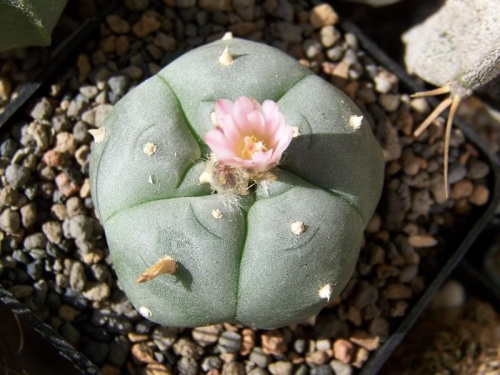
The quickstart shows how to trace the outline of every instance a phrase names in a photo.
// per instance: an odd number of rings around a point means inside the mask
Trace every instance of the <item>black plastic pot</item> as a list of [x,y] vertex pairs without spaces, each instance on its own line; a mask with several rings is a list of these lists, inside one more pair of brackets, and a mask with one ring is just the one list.
[[[360,373],[364,375],[376,373],[381,367],[424,309],[443,282],[457,265],[475,239],[491,219],[500,200],[500,171],[498,162],[475,133],[459,121],[454,122],[482,154],[484,160],[488,162],[491,170],[488,185],[491,194],[489,203],[475,216],[470,220],[470,226],[461,232],[462,240],[451,252],[449,258],[424,292],[386,342],[372,355],[370,359],[363,367]],[[100,370],[81,353],[66,342],[53,329],[36,317],[34,313],[14,298],[10,293],[0,286],[0,301],[4,303],[51,343],[62,356],[71,360],[76,368],[84,374],[98,374]],[[22,106],[50,77],[67,63],[69,57],[81,47],[82,43],[100,23],[110,9],[114,9],[117,3],[115,0],[100,17],[91,21],[80,34],[71,39],[59,52],[57,59],[41,78],[35,82],[30,83],[19,101],[10,105],[8,110],[0,118],[0,125],[4,124],[8,119],[23,108]],[[410,92],[421,91],[422,87],[415,83],[413,79],[407,75],[401,67],[385,55],[382,50],[364,36],[357,27],[350,23],[346,22],[341,25],[344,31],[352,33],[357,37],[361,47],[379,63],[398,76],[402,85]]]
[[[3,325],[8,323],[4,315],[0,315],[2,321],[0,339],[0,354],[7,363],[1,364],[7,368],[0,369],[7,374],[9,370],[16,371],[27,371],[34,374],[39,373],[69,375],[81,373],[91,375],[100,373],[100,371],[94,364],[67,342],[49,326],[41,320],[29,309],[12,296],[10,292],[0,286],[0,302],[6,305],[19,319],[20,332],[14,337]],[[45,370],[41,367],[33,368],[36,363],[45,365]],[[14,352],[13,345],[18,345],[20,349]],[[34,356],[39,357],[41,352],[45,355],[38,359]],[[6,306],[1,306],[4,310]]]

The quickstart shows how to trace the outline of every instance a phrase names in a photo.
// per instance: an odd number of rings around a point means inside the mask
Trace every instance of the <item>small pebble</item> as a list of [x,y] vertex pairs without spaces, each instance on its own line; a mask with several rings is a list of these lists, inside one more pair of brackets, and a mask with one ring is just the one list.
[[321,4],[316,6],[311,10],[310,15],[310,22],[312,26],[316,29],[326,26],[333,25],[337,23],[339,18],[337,14],[329,4]]
[[206,372],[210,370],[218,370],[220,369],[222,365],[222,361],[219,357],[215,356],[207,356],[209,357],[205,357],[201,365],[201,368]]
[[5,176],[10,186],[15,188],[24,187],[27,183],[30,177],[30,170],[23,166],[14,164],[8,166],[5,171]]
[[103,300],[109,297],[110,293],[110,291],[109,287],[106,283],[98,282],[92,282],[87,284],[87,288],[86,289],[83,293],[84,297],[90,300],[91,301],[96,301],[98,302]]
[[230,363],[225,363],[222,368],[221,375],[244,375],[245,373],[245,368],[243,364],[239,362],[228,362]]
[[351,366],[350,365],[338,360],[333,360],[329,363],[330,366],[333,370],[335,375],[352,375],[353,371]]
[[268,364],[269,364],[271,360],[270,356],[265,353],[264,352],[261,347],[255,347],[250,354],[249,359],[250,361],[254,363],[258,366],[262,368],[266,368]]
[[203,348],[185,338],[181,338],[173,344],[173,349],[175,353],[179,356],[185,357],[197,360],[201,357],[204,352]]
[[110,349],[108,357],[109,362],[114,365],[119,366],[123,366],[128,356],[128,353],[130,349],[130,343],[126,336],[119,335],[114,338],[110,345]]
[[240,351],[241,345],[241,336],[239,333],[228,331],[224,331],[219,338],[218,343],[218,348],[221,352],[225,353],[229,352],[230,353],[235,353]]
[[291,363],[287,361],[278,361],[273,363],[269,364],[268,368],[269,372],[273,375],[291,375],[293,367]]
[[337,339],[333,344],[333,356],[338,360],[342,362],[347,364],[350,363],[354,353],[354,345],[350,342],[344,339]]

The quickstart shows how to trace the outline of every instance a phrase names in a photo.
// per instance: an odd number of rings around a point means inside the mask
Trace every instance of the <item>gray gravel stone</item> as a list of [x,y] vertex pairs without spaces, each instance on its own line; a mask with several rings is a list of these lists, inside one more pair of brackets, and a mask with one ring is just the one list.
[[245,375],[245,368],[243,364],[239,362],[228,362],[230,363],[225,363],[222,368],[221,375]]
[[38,232],[25,237],[24,242],[24,248],[29,250],[36,249],[41,249],[45,248],[47,241],[46,236],[42,233]]
[[177,0],[176,2],[176,6],[180,8],[188,8],[192,7],[196,4],[196,0]]
[[400,96],[397,94],[381,94],[379,98],[379,102],[382,107],[383,108],[388,112],[393,112],[398,108],[400,101]]
[[6,168],[5,175],[9,184],[14,187],[17,188],[25,186],[28,181],[30,177],[30,170],[24,166],[13,164],[15,165],[10,165]]
[[283,41],[291,43],[302,43],[302,30],[299,26],[289,23],[282,22],[278,22],[276,25],[277,34]]
[[294,373],[294,375],[308,375],[310,372],[308,366],[304,364],[301,364]]
[[450,185],[454,184],[459,181],[464,179],[467,175],[467,169],[464,165],[459,162],[456,162],[449,166],[448,180]]
[[152,338],[159,350],[164,351],[168,350],[173,345],[177,338],[178,330],[172,327],[157,327],[152,334]]
[[80,339],[80,333],[70,322],[66,322],[61,326],[60,331],[61,335],[71,344],[73,345],[77,345],[79,343]]
[[182,358],[177,362],[176,366],[178,374],[181,375],[197,375],[198,373],[198,365],[197,361],[191,358],[184,357],[180,357]]
[[388,93],[390,92],[392,88],[392,84],[388,78],[384,75],[377,75],[374,80],[375,84],[375,90],[380,93],[385,94],[383,93]]
[[[328,26],[325,26],[321,28],[320,33],[320,37],[321,43],[325,48],[329,48],[333,46],[340,40],[341,36],[340,32],[332,25]],[[342,48],[339,49],[342,50]]]
[[149,6],[149,0],[125,0],[124,3],[126,7],[130,10],[134,12],[141,12],[147,10]]
[[333,370],[335,375],[352,375],[353,371],[351,366],[338,360],[332,360],[329,364],[332,369]]
[[96,326],[100,327],[104,326],[107,322],[110,314],[108,310],[103,310],[105,309],[99,310],[97,309],[92,311],[91,323]]
[[[66,113],[68,117],[73,118],[79,118],[82,113],[88,108],[88,103],[82,100],[72,100],[70,103]],[[70,127],[68,130],[72,129]]]
[[130,347],[130,343],[126,336],[120,335],[114,338],[110,345],[110,349],[108,359],[111,364],[117,366],[122,366],[125,362],[127,358]]
[[344,51],[342,47],[338,46],[331,48],[326,51],[326,56],[327,54],[328,59],[335,62],[341,59],[344,53]]
[[84,290],[86,286],[87,280],[84,267],[82,263],[80,262],[74,262],[71,268],[71,270],[69,278],[70,287],[75,291],[80,292]]
[[[108,331],[112,333],[126,334],[132,331],[133,330],[133,326],[131,322],[124,316],[114,315],[110,315],[108,319],[107,326]],[[107,284],[102,283],[105,285]]]
[[91,301],[96,301],[98,302],[103,300],[109,297],[110,293],[110,289],[109,287],[106,283],[98,282],[92,282],[87,284],[87,288],[83,293],[84,297]]
[[35,203],[31,202],[21,207],[20,212],[21,216],[21,220],[23,227],[27,229],[31,227],[36,223],[37,217],[37,209]]
[[13,259],[18,262],[25,264],[28,264],[29,260],[28,255],[27,257],[26,253],[21,250],[14,250],[12,253],[12,259]]
[[314,39],[308,39],[303,42],[303,50],[305,54],[309,59],[313,59],[315,58],[321,53],[322,49],[321,43],[318,40]]
[[99,92],[98,88],[94,86],[90,85],[87,85],[80,87],[79,92],[88,99],[92,99],[96,97]]
[[[248,372],[248,375],[269,375],[269,372],[262,368],[258,367],[255,368]],[[307,373],[307,366],[306,368],[306,375]]]
[[89,341],[82,350],[83,354],[87,356],[91,361],[98,365],[103,364],[108,354],[109,350],[109,345],[103,342]]
[[196,359],[200,358],[204,351],[202,347],[199,346],[193,342],[185,338],[180,338],[173,346],[174,353],[180,356],[189,358]]
[[108,267],[106,265],[102,264],[93,264],[91,267],[92,276],[98,281],[101,281],[106,282],[111,279],[111,274]]
[[[89,144],[92,140],[92,135],[88,132],[89,128],[83,121],[78,121],[73,128],[73,132],[74,138],[77,142],[85,144]],[[94,117],[94,121],[95,123],[95,119]]]
[[14,296],[15,298],[20,299],[26,297],[27,297],[33,294],[33,287],[30,285],[15,285],[8,289]]
[[353,305],[357,308],[361,310],[370,304],[377,302],[379,297],[379,293],[378,288],[364,280],[362,280],[357,283],[355,293],[353,299]]
[[233,8],[238,15],[245,21],[252,21],[254,17],[255,11],[255,0],[232,0],[232,2]]
[[241,347],[241,336],[238,332],[224,331],[219,338],[218,343],[218,348],[221,352],[226,353],[235,353],[239,351]]
[[20,197],[20,195],[16,188],[10,187],[6,187],[1,190],[0,195],[0,207],[8,206],[12,206],[16,205]]
[[208,372],[208,371],[213,369],[218,370],[220,369],[222,365],[222,361],[219,357],[215,356],[209,356],[205,358],[204,359],[201,365],[203,371]]
[[269,364],[268,368],[269,372],[273,375],[291,375],[292,373],[293,366],[291,362],[285,361],[280,361]]
[[332,368],[328,365],[316,365],[318,366],[313,366],[310,372],[311,375],[331,375],[332,373]]
[[295,339],[293,346],[295,351],[300,354],[304,353],[307,345],[306,340],[302,339],[297,339],[296,341]]
[[467,177],[471,179],[479,179],[483,178],[487,176],[490,170],[490,168],[487,163],[484,162],[476,159],[472,159],[469,163],[467,169],[468,170]]
[[0,216],[0,229],[7,233],[13,233],[17,232],[20,228],[21,221],[19,213],[7,207]]
[[271,360],[270,356],[264,353],[261,347],[255,347],[250,354],[249,358],[251,362],[255,363],[258,367],[265,368],[269,364]]
[[32,280],[38,280],[42,277],[44,268],[44,264],[42,260],[35,260],[27,265],[27,269],[26,270],[28,275],[30,276]]
[[96,127],[100,127],[104,121],[109,112],[113,109],[113,105],[109,104],[99,104],[95,109],[95,125]]
[[117,75],[109,78],[107,82],[110,88],[115,95],[117,95],[121,96],[121,95],[125,94],[127,88],[129,83],[129,81],[127,77],[123,75]]
[[34,292],[33,302],[39,307],[44,305],[47,295],[48,291],[48,287],[47,282],[43,279],[37,281],[33,284]]
[[69,233],[71,237],[77,240],[85,241],[87,240],[91,240],[93,232],[93,222],[91,218],[87,216],[81,215],[77,215],[69,220]]
[[11,158],[15,153],[17,150],[19,146],[17,142],[11,138],[9,138],[3,142],[2,143],[0,147],[0,155],[3,157]]
[[42,120],[47,118],[52,114],[53,110],[52,106],[50,102],[47,98],[44,97],[36,103],[32,110],[30,114],[33,119],[38,120]]
[[57,133],[62,132],[66,132],[70,131],[72,127],[72,123],[71,122],[66,115],[58,115],[51,118],[51,125],[55,132]]

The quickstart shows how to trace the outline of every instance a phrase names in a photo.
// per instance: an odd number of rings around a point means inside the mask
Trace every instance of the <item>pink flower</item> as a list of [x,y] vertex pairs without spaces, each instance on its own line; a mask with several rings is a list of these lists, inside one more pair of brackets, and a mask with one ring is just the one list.
[[217,122],[217,127],[209,131],[204,139],[219,161],[225,165],[246,170],[250,173],[261,173],[269,170],[278,164],[283,153],[290,143],[293,135],[293,129],[285,123],[284,115],[279,111],[277,103],[267,100],[261,105],[253,99],[246,97],[240,97],[234,103],[224,99],[216,101],[215,113]]

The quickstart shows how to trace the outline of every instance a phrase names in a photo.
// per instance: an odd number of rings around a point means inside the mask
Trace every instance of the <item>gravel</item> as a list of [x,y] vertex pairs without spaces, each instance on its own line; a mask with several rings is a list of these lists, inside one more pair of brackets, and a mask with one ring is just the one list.
[[[417,139],[412,139],[411,130],[431,111],[426,102],[399,91],[398,78],[378,65],[361,50],[355,37],[338,31],[336,13],[326,4],[310,10],[306,4],[281,0],[266,0],[263,4],[250,0],[206,0],[200,1],[178,0],[174,9],[165,1],[130,0],[106,19],[100,29],[100,39],[87,42],[72,65],[32,105],[2,138],[0,149],[0,234],[4,239],[0,253],[0,283],[108,374],[123,372],[153,374],[197,374],[202,371],[212,374],[351,374],[364,365],[371,353],[384,342],[411,306],[412,299],[421,295],[429,275],[433,275],[442,256],[449,254],[441,228],[468,228],[468,214],[486,204],[490,193],[486,182],[491,170],[458,130],[452,131],[450,163],[451,200],[444,199],[442,172],[443,121],[439,119]],[[188,329],[161,327],[142,318],[125,297],[116,278],[101,227],[90,200],[88,162],[92,139],[87,130],[99,127],[115,103],[130,90],[182,52],[222,36],[227,29],[253,40],[265,40],[287,52],[345,92],[358,104],[372,124],[387,161],[385,188],[382,200],[366,231],[356,271],[344,292],[317,316],[313,325],[302,324],[271,331],[262,331],[226,324]],[[16,91],[7,83],[16,79],[1,76],[0,95]]]

